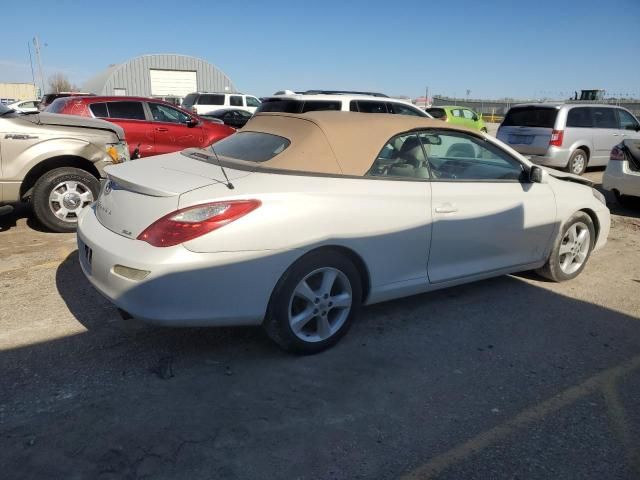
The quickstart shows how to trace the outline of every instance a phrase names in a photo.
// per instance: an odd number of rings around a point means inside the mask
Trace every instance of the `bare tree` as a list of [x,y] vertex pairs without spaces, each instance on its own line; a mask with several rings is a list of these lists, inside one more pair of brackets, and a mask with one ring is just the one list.
[[57,93],[65,91],[72,91],[73,87],[71,83],[65,74],[58,72],[50,76],[48,80],[51,91]]

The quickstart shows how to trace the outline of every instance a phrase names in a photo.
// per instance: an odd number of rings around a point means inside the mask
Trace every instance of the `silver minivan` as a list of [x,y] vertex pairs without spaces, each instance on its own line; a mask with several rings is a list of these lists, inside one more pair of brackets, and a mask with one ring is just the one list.
[[529,157],[535,163],[556,168],[565,168],[570,172],[579,175],[583,173],[587,166],[605,166],[608,162],[612,148],[625,139],[640,139],[640,122],[627,110],[618,106],[590,104],[538,104],[518,104],[509,110],[497,132],[497,138],[506,143],[520,153]]

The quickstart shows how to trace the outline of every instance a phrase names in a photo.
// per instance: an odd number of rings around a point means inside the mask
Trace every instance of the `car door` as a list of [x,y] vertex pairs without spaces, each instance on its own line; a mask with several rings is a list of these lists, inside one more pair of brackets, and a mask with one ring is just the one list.
[[462,132],[436,130],[419,135],[427,152],[432,179],[433,228],[428,268],[429,281],[436,284],[532,264],[543,260],[555,229],[556,204],[550,185],[529,182],[525,166],[518,160],[487,140]]
[[147,102],[152,120],[154,134],[156,154],[162,154],[182,150],[186,148],[203,146],[204,141],[202,128],[199,122],[194,122],[192,117],[177,109],[164,104],[153,102]]
[[90,103],[88,107],[94,117],[101,118],[121,126],[125,132],[125,138],[129,147],[130,154],[131,156],[137,148],[142,157],[153,155],[156,153],[154,147],[154,136],[151,124],[147,121],[144,110],[143,103],[139,101],[114,101],[110,102],[102,102]]
[[589,161],[589,166],[599,166],[607,164],[613,147],[624,139],[621,134],[615,109],[610,107],[590,107],[594,126],[592,132],[593,144],[594,150]]
[[462,116],[464,120],[464,125],[465,127],[473,129],[477,129],[476,121],[473,119],[477,117],[475,115],[471,110],[467,109],[462,109]]
[[367,204],[363,211],[365,216],[369,216],[376,226],[374,234],[358,240],[365,257],[372,259],[369,266],[371,275],[375,280],[374,290],[383,290],[390,294],[394,291],[405,294],[416,293],[427,286],[427,261],[432,228],[430,203],[431,199],[431,186],[425,154],[420,141],[415,133],[408,133],[392,137],[382,149],[365,175],[367,178],[379,180],[367,186]]
[[632,114],[625,110],[621,109],[616,109],[618,117],[619,124],[620,134],[623,139],[640,139],[640,125],[638,121]]

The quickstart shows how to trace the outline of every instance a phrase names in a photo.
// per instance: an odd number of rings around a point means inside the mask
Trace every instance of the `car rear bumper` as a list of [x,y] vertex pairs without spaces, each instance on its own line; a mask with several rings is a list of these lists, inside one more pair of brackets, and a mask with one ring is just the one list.
[[[143,241],[128,239],[109,230],[99,223],[92,206],[81,213],[78,225],[78,248],[82,270],[87,278],[96,289],[119,308],[136,318],[152,323],[168,326],[227,326],[260,324],[263,320],[272,290],[282,274],[298,255],[297,251],[279,251],[194,253],[181,246],[162,248],[154,247]],[[144,279],[136,281],[117,273],[114,268],[117,264],[133,269],[149,272]]]
[[529,158],[531,162],[539,165],[560,168],[564,168],[567,166],[570,154],[570,151],[550,149],[545,155],[533,155],[523,154],[524,156]]
[[640,196],[640,172],[633,171],[629,167],[627,161],[610,161],[603,175],[603,188],[610,191],[616,191],[623,195],[636,196]]

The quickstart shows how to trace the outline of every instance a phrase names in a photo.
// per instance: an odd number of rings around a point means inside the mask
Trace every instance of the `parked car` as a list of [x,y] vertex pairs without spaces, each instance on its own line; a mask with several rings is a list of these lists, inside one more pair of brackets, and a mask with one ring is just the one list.
[[24,100],[18,101],[7,105],[7,107],[16,111],[26,113],[35,113],[39,111],[38,106],[40,101],[34,100]]
[[426,110],[432,117],[450,123],[481,131],[486,133],[487,129],[481,115],[468,108],[456,106],[439,106],[437,107],[433,107]]
[[511,107],[498,130],[497,137],[519,152],[528,156],[534,163],[559,168],[564,168],[573,174],[582,175],[588,166],[604,166],[608,163],[611,149],[624,138],[640,139],[640,125],[635,117],[626,109],[610,105],[558,104],[525,104]]
[[631,140],[627,139],[612,149],[610,159],[603,176],[603,188],[613,192],[618,202],[625,206],[640,206],[640,140]]
[[253,115],[251,113],[244,110],[232,109],[222,109],[200,115],[200,116],[207,119],[216,119],[220,120],[227,125],[239,129],[243,127]]
[[0,204],[4,205],[29,200],[38,220],[50,230],[58,232],[75,231],[79,211],[97,198],[99,190],[99,179],[104,176],[104,167],[129,160],[129,154],[123,131],[119,126],[100,120],[43,113],[37,114],[24,114],[16,112],[4,106],[0,106]]
[[210,92],[196,92],[188,94],[183,100],[182,107],[197,114],[202,114],[223,108],[245,110],[253,114],[260,105],[260,100],[254,96],[238,93]]
[[582,271],[591,253],[605,244],[611,220],[603,196],[580,177],[539,167],[495,139],[432,119],[400,115],[365,115],[324,111],[301,114],[256,114],[242,130],[205,150],[192,150],[108,168],[108,180],[96,204],[81,213],[78,235],[80,262],[85,275],[99,291],[131,316],[162,325],[183,326],[263,325],[271,337],[285,349],[311,354],[333,345],[349,327],[361,306],[511,272],[536,269],[555,281],[570,280]]
[[40,101],[38,107],[40,111],[44,111],[47,107],[57,99],[62,98],[74,96],[90,96],[95,94],[83,92],[58,92],[54,93],[45,94]]
[[53,113],[60,113],[105,119],[122,127],[125,132],[131,156],[136,149],[142,157],[168,153],[191,147],[205,147],[235,132],[234,129],[222,124],[206,120],[164,101],[146,98],[117,96],[113,97],[92,96],[57,99],[46,111]]
[[424,117],[431,117],[428,113],[416,107],[408,101],[392,98],[380,93],[366,92],[315,90],[311,90],[303,92],[294,92],[286,90],[269,97],[264,98],[257,112],[274,112],[301,113],[326,110],[335,111],[346,111],[366,113],[388,113]]

